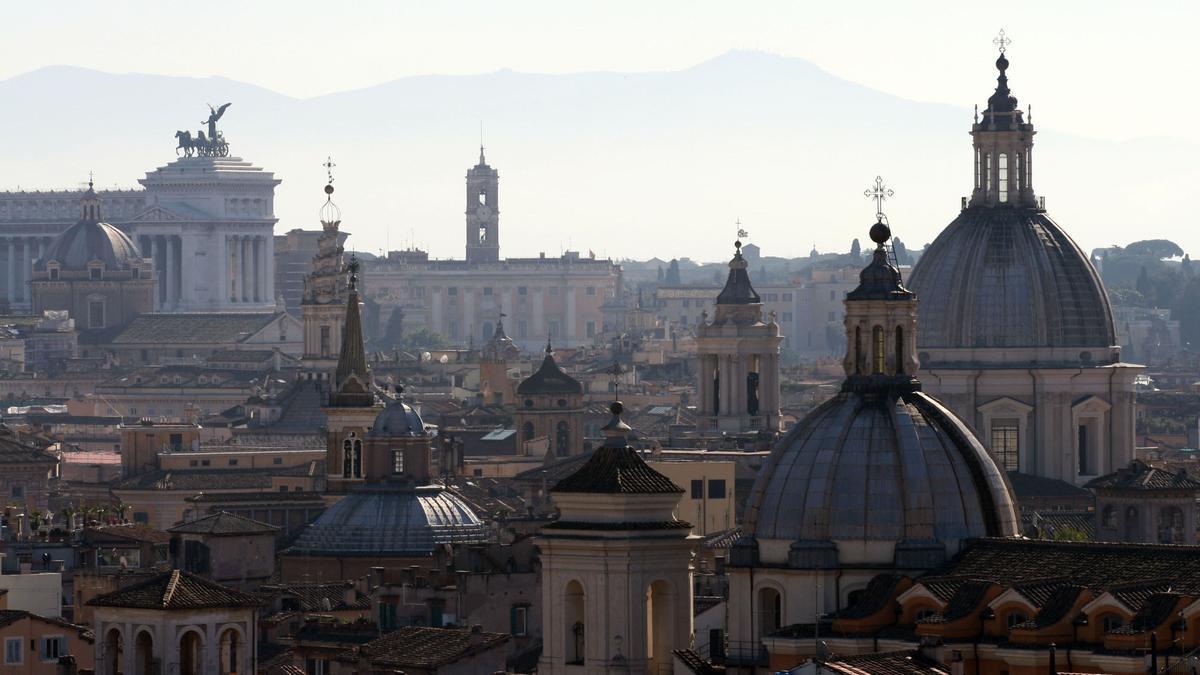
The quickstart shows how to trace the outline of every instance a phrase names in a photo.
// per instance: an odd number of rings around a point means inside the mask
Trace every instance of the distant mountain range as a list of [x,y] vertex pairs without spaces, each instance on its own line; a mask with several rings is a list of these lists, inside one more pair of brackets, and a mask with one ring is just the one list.
[[[332,155],[350,246],[372,251],[417,243],[437,257],[461,256],[465,233],[463,175],[478,160],[479,128],[483,122],[488,162],[501,173],[501,247],[506,255],[555,255],[567,248],[620,258],[728,258],[738,217],[766,256],[804,257],[815,243],[821,251],[848,250],[851,238],[864,238],[875,211],[861,193],[878,173],[897,191],[887,208],[894,230],[914,249],[929,241],[953,218],[970,186],[970,100],[959,107],[910,101],[838,78],[803,60],[736,50],[683,71],[654,73],[525,74],[504,70],[481,75],[408,77],[353,91],[300,100],[225,78],[192,78],[106,73],[56,65],[0,82],[0,189],[74,187],[95,170],[99,186],[134,185],[137,178],[174,158],[174,131],[200,128],[209,103],[233,102],[221,125],[234,153],[282,177],[276,203],[280,230],[316,227],[326,155]],[[1190,251],[1200,250],[1191,209],[1197,170],[1195,144],[1161,138],[1118,143],[1046,132],[1037,136],[1033,182],[1054,217],[1087,249],[1149,237],[1172,239]],[[1019,61],[1008,72],[1017,97],[1027,69]],[[984,103],[995,81],[981,76],[976,100]],[[1094,114],[1120,115],[1116,103]]]

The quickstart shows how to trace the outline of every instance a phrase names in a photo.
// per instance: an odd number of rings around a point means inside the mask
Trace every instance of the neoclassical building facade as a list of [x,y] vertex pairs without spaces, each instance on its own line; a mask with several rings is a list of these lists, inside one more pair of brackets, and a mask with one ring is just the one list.
[[914,269],[909,283],[920,297],[921,378],[926,390],[938,396],[974,427],[1004,469],[1080,484],[1129,464],[1134,453],[1134,379],[1142,368],[1122,362],[1107,292],[1089,258],[1048,213],[1033,188],[1033,124],[1026,120],[1008,86],[1006,55],[1000,53],[998,84],[982,115],[973,123],[973,190],[956,219],[932,243]]
[[[110,223],[130,236],[145,257],[153,260],[155,275],[155,310],[167,312],[264,312],[275,308],[274,269],[274,189],[281,181],[271,173],[237,157],[181,157],[148,173],[139,181],[143,190],[98,190]],[[11,312],[31,310],[29,283],[34,276],[34,262],[43,257],[52,240],[76,222],[81,190],[0,192],[0,304],[7,302]]]
[[423,326],[461,345],[486,343],[494,333],[496,319],[503,309],[508,318],[508,333],[518,346],[527,351],[536,350],[547,337],[563,348],[592,344],[604,328],[603,307],[619,295],[622,282],[621,267],[609,260],[567,252],[557,257],[501,258],[499,244],[498,172],[487,163],[481,148],[479,163],[469,170],[466,177],[466,256],[464,260],[431,260],[424,251],[394,251],[385,259],[364,261],[364,295],[380,306],[380,324],[386,324],[394,312],[402,312],[404,330]]

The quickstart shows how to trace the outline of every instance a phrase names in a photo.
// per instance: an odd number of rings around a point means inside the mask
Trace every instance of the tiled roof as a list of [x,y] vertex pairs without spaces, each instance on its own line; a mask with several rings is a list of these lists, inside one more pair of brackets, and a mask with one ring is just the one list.
[[1062,480],[1038,476],[1026,473],[1014,471],[1008,471],[1007,475],[1014,493],[1018,499],[1058,497],[1073,497],[1087,499],[1091,497],[1087,490]]
[[439,628],[407,626],[338,656],[339,661],[357,661],[364,656],[374,667],[424,669],[434,669],[457,661],[465,657],[499,647],[508,641],[510,636],[506,634],[485,632],[475,633],[470,628]]
[[98,596],[87,604],[95,606],[167,610],[209,608],[254,607],[263,604],[255,597],[179,570],[174,570],[114,592]]
[[1013,628],[1038,629],[1053,625],[1064,619],[1084,589],[1080,586],[1072,585],[1059,585],[1050,592],[1039,605],[1040,609],[1034,617],[1018,625]]
[[1110,632],[1117,634],[1135,634],[1155,629],[1173,616],[1174,610],[1182,596],[1175,593],[1160,593],[1152,596],[1145,601],[1129,623]]
[[603,446],[595,451],[584,465],[572,474],[561,480],[552,488],[550,492],[580,493],[645,494],[684,493],[683,489],[675,485],[671,480],[648,465],[633,448]]
[[279,531],[278,527],[242,516],[223,511],[218,512],[171,528],[167,531],[172,533],[205,534],[220,536],[262,534],[272,534]]
[[840,658],[834,657],[821,664],[826,671],[851,675],[949,675],[950,669],[913,651],[899,651],[868,654]]
[[574,473],[592,457],[592,451],[551,462],[542,466],[517,473],[513,478],[516,483],[531,483],[540,485],[544,480],[550,487]]
[[731,548],[736,541],[741,538],[743,533],[740,527],[735,527],[705,535],[701,543],[703,548],[708,549],[726,549]]
[[280,317],[282,313],[258,314],[228,313],[196,313],[192,314],[143,314],[137,317],[112,340],[114,344],[129,345],[144,344],[160,348],[163,344],[189,344],[238,343],[258,332]]
[[136,542],[159,543],[165,543],[170,540],[170,536],[167,532],[138,523],[127,523],[129,524],[109,525],[84,529],[84,537],[90,541],[102,540],[106,538],[117,538]]
[[17,438],[9,429],[0,426],[0,464],[23,464],[32,463],[55,464],[58,460],[53,455],[36,447],[22,443]]
[[1070,579],[1074,583],[1093,590],[1107,590],[1119,585],[1141,582],[1170,581],[1178,591],[1200,590],[1200,547],[1192,546],[1001,539],[980,539],[971,541],[965,550],[921,582],[926,588],[950,581],[954,577],[965,577],[992,581],[1007,587],[1045,578],[1048,571]]
[[1095,540],[1095,515],[1093,511],[1079,510],[1055,510],[1027,511],[1023,510],[1021,514],[1023,532],[1032,538],[1053,539],[1065,535],[1073,536],[1077,533],[1082,535],[1088,540]]
[[77,631],[85,638],[91,639],[91,632],[86,626],[76,625],[57,617],[48,617],[24,610],[12,609],[0,609],[0,629],[25,618],[30,618]]
[[1184,489],[1193,490],[1200,490],[1200,482],[1192,478],[1184,471],[1176,472],[1153,467],[1139,461],[1133,461],[1131,465],[1095,479],[1086,484],[1088,488],[1099,489],[1134,490],[1139,491]]
[[336,582],[317,582],[264,584],[259,589],[259,594],[264,597],[273,598],[284,596],[294,597],[298,601],[299,611],[312,612],[339,610],[347,608],[345,601],[346,591],[354,586],[352,581],[338,581]]
[[871,579],[858,601],[854,604],[841,610],[835,615],[839,618],[852,619],[860,619],[873,615],[885,607],[892,597],[897,586],[905,576],[895,574],[879,574]]
[[1152,597],[1158,594],[1170,591],[1174,585],[1168,580],[1156,580],[1142,583],[1126,584],[1106,589],[1116,598],[1127,607],[1136,612]]
[[190,469],[175,470],[159,469],[132,476],[117,483],[113,489],[158,490],[187,490],[202,491],[213,488],[225,490],[240,489],[251,489],[270,490],[273,476],[298,476],[321,475],[320,467],[324,464],[323,460],[315,460],[295,467],[282,467],[278,469]]

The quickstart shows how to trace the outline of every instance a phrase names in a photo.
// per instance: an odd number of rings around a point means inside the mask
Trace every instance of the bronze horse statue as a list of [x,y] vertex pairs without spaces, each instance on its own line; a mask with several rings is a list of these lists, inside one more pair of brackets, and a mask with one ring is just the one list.
[[175,136],[178,141],[178,145],[176,149],[177,155],[182,148],[185,157],[190,157],[194,155],[197,147],[197,143],[192,137],[190,131],[181,130],[176,132]]

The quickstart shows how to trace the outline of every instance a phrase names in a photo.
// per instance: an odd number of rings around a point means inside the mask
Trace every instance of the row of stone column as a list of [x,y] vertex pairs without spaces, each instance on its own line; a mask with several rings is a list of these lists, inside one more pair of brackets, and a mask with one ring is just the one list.
[[2,279],[4,284],[4,296],[9,306],[26,304],[30,303],[29,283],[32,277],[33,262],[43,255],[52,238],[39,236],[0,236],[0,245],[4,252],[0,260],[5,267]]
[[778,406],[778,356],[774,354],[757,354],[758,363],[756,372],[750,367],[755,355],[737,354],[707,354],[700,357],[699,389],[702,416],[728,416],[735,417],[749,415],[747,378],[752,371],[758,373],[758,416],[769,416],[775,412]]
[[226,239],[227,263],[229,272],[226,276],[226,284],[230,301],[234,303],[259,303],[272,302],[274,281],[268,272],[270,268],[270,259],[273,254],[273,238],[262,235],[229,235]]
[[153,260],[156,283],[156,307],[160,310],[172,310],[179,306],[181,297],[182,275],[181,265],[182,259],[182,241],[180,235],[160,234],[138,236],[142,256]]

